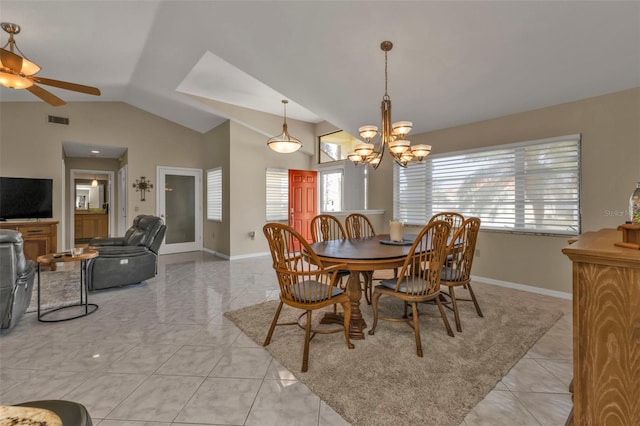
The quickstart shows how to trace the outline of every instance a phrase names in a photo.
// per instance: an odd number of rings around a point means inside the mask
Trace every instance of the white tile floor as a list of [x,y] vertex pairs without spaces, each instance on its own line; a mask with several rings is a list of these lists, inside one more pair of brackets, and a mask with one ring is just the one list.
[[[34,313],[26,314],[15,329],[0,336],[0,404],[7,405],[36,399],[66,399],[82,402],[88,409],[96,426],[218,425],[346,425],[345,421],[267,353],[223,316],[223,312],[278,297],[277,285],[269,257],[225,261],[203,252],[160,256],[159,273],[155,279],[127,288],[104,290],[90,294],[90,301],[101,306],[96,313],[87,317],[54,324],[38,323]],[[463,422],[465,426],[563,425],[571,407],[571,397],[567,390],[572,375],[570,302],[566,302],[567,313],[469,414]]]

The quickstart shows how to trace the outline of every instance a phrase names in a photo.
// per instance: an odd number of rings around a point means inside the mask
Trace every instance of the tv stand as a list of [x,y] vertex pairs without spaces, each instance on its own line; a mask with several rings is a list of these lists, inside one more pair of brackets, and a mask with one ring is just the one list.
[[[24,248],[25,258],[36,261],[37,257],[43,255],[57,252],[57,227],[58,221],[42,219],[38,221],[28,220],[0,222],[0,229],[7,229],[14,230],[21,232],[24,242]],[[51,263],[51,270],[56,270],[56,263]]]

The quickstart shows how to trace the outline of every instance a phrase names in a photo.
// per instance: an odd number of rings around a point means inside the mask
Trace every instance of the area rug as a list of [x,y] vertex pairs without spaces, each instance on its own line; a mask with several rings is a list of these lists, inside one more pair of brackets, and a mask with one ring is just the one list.
[[[47,310],[65,306],[69,306],[78,303],[80,299],[80,270],[73,270],[51,271],[48,270],[41,271],[41,310]],[[37,311],[37,300],[38,278],[36,273],[33,290],[30,303],[25,313]]]
[[[564,300],[495,286],[477,283],[473,285],[485,318],[478,317],[472,303],[460,303],[463,332],[451,337],[447,335],[441,317],[428,317],[437,313],[437,306],[422,306],[420,324],[424,358],[417,357],[413,330],[404,323],[379,322],[375,335],[366,335],[366,339],[353,341],[356,349],[348,350],[342,333],[316,335],[310,345],[309,371],[305,373],[300,372],[301,366],[304,331],[296,326],[277,327],[267,351],[352,425],[459,425],[467,414],[497,383],[528,350],[563,314]],[[268,301],[224,314],[257,343],[262,345],[279,301]],[[380,315],[397,316],[402,314],[402,303],[383,296],[380,301]],[[284,306],[279,322],[295,320],[300,311]],[[372,325],[372,309],[363,301],[361,308],[368,327]],[[453,313],[449,311],[449,319],[454,330]],[[321,319],[322,313],[314,313],[314,320]]]

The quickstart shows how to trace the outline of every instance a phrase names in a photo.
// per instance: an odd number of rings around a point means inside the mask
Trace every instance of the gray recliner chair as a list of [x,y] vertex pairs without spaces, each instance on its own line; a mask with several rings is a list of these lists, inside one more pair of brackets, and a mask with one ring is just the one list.
[[12,230],[0,230],[0,329],[6,329],[13,328],[24,314],[30,303],[32,294],[36,269],[34,261],[26,259],[24,254],[22,233]]
[[166,231],[166,226],[161,218],[150,215],[139,215],[134,219],[133,224],[127,231],[124,237],[94,238],[89,243],[90,248],[96,248],[99,252],[99,256],[88,261],[86,275],[89,290],[94,290],[122,286],[137,283],[155,277],[157,270],[157,254]]

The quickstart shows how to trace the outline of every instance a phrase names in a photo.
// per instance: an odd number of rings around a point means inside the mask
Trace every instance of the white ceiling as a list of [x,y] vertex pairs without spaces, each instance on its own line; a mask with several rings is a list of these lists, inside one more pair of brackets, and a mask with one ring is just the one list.
[[[281,115],[283,98],[290,99],[287,116],[311,122],[326,120],[354,135],[362,124],[379,124],[379,106],[384,90],[384,55],[378,46],[385,39],[395,44],[389,55],[389,92],[393,105],[393,120],[412,120],[415,133],[438,129],[640,86],[640,2],[594,1],[472,1],[468,2],[394,1],[88,1],[0,1],[0,20],[19,24],[23,31],[15,38],[24,55],[41,66],[40,76],[99,87],[103,95],[98,97],[45,87],[66,101],[122,101],[203,133],[228,119],[187,94]],[[30,92],[0,88],[1,101],[34,101]],[[2,45],[8,38],[1,31]]]

